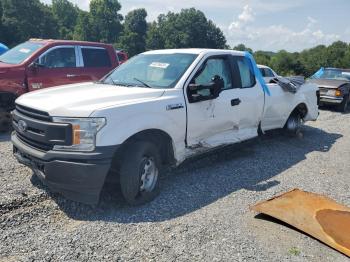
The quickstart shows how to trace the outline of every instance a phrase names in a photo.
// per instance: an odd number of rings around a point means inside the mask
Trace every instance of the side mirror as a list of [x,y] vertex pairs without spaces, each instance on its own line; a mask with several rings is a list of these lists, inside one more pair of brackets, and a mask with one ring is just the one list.
[[224,87],[224,81],[220,76],[216,75],[210,80],[212,81],[206,84],[195,84],[193,83],[188,85],[188,94],[190,102],[196,102],[215,99],[218,97]]
[[38,60],[35,60],[35,61],[31,63],[28,67],[31,69],[33,69],[44,68],[45,66],[44,65],[39,63]]

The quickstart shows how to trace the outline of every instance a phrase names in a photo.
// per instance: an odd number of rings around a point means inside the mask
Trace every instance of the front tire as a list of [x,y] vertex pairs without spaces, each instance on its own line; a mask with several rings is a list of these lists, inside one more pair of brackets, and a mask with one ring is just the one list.
[[348,107],[349,101],[349,95],[345,96],[344,97],[342,103],[338,105],[338,109],[339,111],[344,113],[345,112],[346,112]]
[[144,204],[153,200],[159,193],[159,178],[161,171],[161,160],[159,152],[156,146],[152,143],[145,141],[138,141],[130,144],[125,151],[120,171],[120,181],[122,193],[127,203],[135,206]]

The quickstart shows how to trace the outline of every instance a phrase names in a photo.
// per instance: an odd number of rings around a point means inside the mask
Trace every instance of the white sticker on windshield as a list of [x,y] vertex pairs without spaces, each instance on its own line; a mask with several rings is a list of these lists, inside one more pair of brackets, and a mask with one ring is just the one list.
[[170,65],[167,63],[153,62],[148,66],[153,67],[165,69]]
[[23,48],[19,50],[20,52],[24,53],[28,53],[32,50],[29,49]]

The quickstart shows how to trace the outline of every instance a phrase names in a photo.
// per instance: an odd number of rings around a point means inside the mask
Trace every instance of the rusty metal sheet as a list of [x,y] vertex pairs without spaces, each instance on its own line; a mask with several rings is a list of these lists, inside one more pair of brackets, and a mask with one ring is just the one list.
[[262,213],[278,219],[312,236],[335,249],[350,257],[350,208],[344,206],[339,204],[327,197],[320,195],[299,190],[300,189],[294,189],[294,190],[255,205],[250,209]]

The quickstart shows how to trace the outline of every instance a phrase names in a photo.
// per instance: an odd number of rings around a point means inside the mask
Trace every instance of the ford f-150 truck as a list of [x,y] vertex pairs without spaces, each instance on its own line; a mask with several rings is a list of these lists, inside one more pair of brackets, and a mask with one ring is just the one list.
[[316,120],[318,116],[317,87],[312,84],[302,85],[296,93],[286,92],[277,84],[266,85],[252,56],[248,53],[226,50],[194,49],[176,49],[172,50],[151,51],[135,56],[117,68],[97,83],[83,83],[33,92],[22,96],[16,100],[16,108],[13,113],[13,125],[15,130],[12,135],[14,154],[18,161],[28,166],[53,190],[61,193],[68,198],[85,203],[96,203],[107,176],[117,178],[120,183],[122,193],[127,202],[132,205],[142,204],[153,199],[159,191],[159,178],[164,166],[171,165],[175,166],[192,156],[222,146],[254,138],[260,133],[272,129],[284,128],[291,133],[297,133],[303,121]]
[[[112,45],[100,43],[85,42],[58,40],[50,40],[32,39],[15,47],[0,56],[0,132],[6,130],[11,122],[9,112],[14,109],[14,102],[16,98],[25,93],[36,90],[49,87],[75,83],[95,81],[100,79],[114,68],[119,65],[118,58],[119,51],[116,52]],[[127,59],[126,53],[122,53],[124,59]]]

